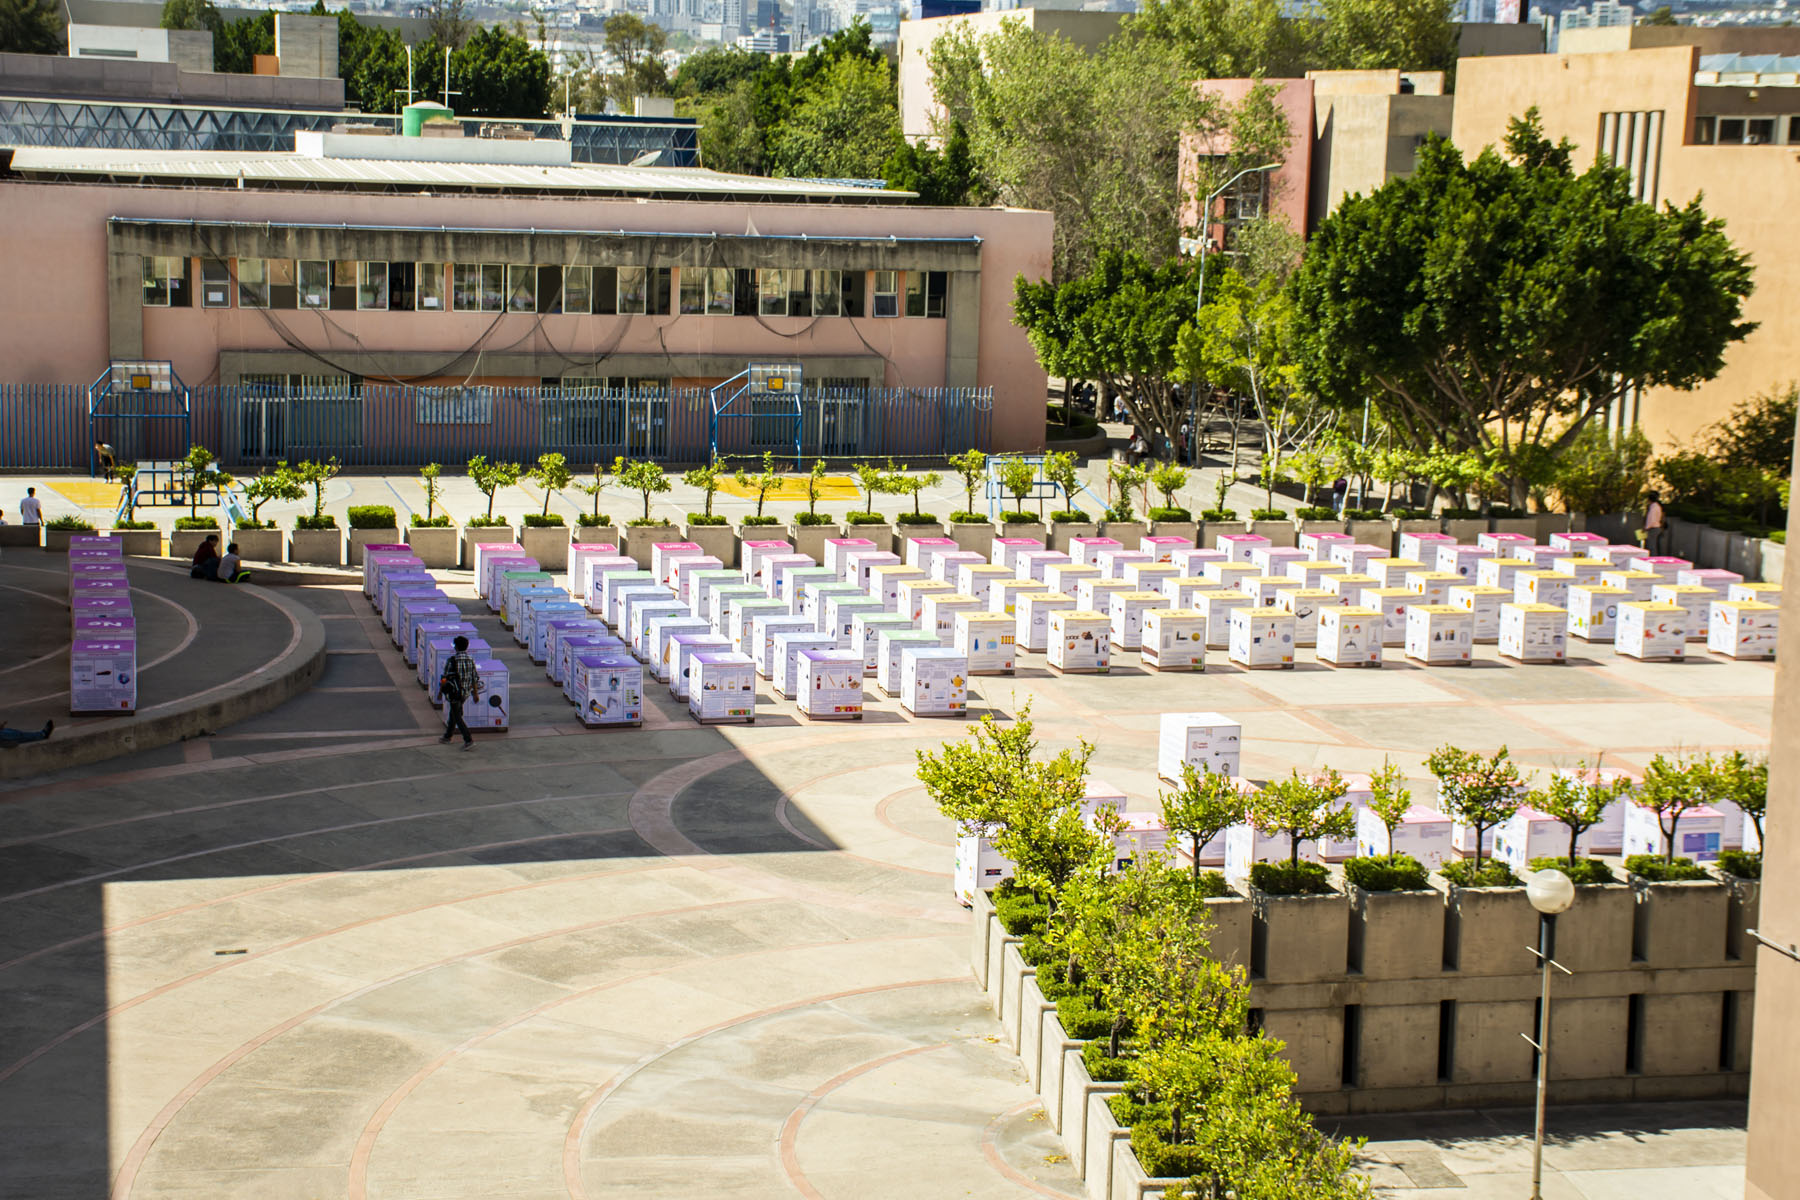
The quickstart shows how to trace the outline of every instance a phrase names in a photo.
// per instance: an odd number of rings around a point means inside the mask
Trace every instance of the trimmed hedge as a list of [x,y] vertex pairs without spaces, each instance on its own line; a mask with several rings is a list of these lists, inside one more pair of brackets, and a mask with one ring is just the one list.
[[474,528],[507,526],[508,522],[505,517],[491,517],[484,515],[478,515],[471,518],[465,523],[467,527]]
[[854,511],[846,513],[845,524],[850,526],[861,525],[888,524],[888,520],[883,514],[863,511]]
[[1639,854],[1626,857],[1625,866],[1628,871],[1647,880],[1661,882],[1695,880],[1705,880],[1709,878],[1705,870],[1688,858],[1678,857],[1666,862],[1661,855]]
[[1086,514],[1075,510],[1055,510],[1048,515],[1052,524],[1089,523],[1090,519]]
[[1278,508],[1260,508],[1252,510],[1251,520],[1283,520],[1289,518],[1289,514]]
[[1754,852],[1738,850],[1723,850],[1720,854],[1717,866],[1723,872],[1741,879],[1760,880],[1761,874],[1762,856],[1760,852]]
[[316,517],[308,515],[303,515],[295,517],[295,530],[300,531],[332,530],[337,528],[334,515],[329,514],[323,514]]
[[797,513],[792,520],[795,526],[803,526],[828,525],[834,523],[830,514],[824,513]]
[[895,523],[902,526],[917,525],[932,525],[940,523],[935,515],[931,513],[919,512],[921,513],[901,513],[896,517]]
[[1449,882],[1459,887],[1504,887],[1517,886],[1522,883],[1505,864],[1484,858],[1479,875],[1475,872],[1473,860],[1453,861],[1441,866],[1439,872]]
[[524,528],[559,528],[564,526],[565,522],[561,514],[555,513],[546,514],[540,513],[526,513],[521,520]]
[[766,514],[761,516],[752,515],[746,516],[740,522],[742,526],[751,527],[768,527],[780,524],[780,519],[775,516]]
[[44,523],[46,529],[62,531],[83,532],[95,532],[95,525],[80,516],[64,515],[52,518]]
[[1082,1054],[1084,1065],[1093,1079],[1100,1082],[1121,1082],[1126,1079],[1128,1066],[1132,1056],[1122,1055],[1115,1057],[1108,1054],[1110,1047],[1110,1037],[1102,1036],[1083,1046]]
[[441,514],[428,518],[416,513],[411,514],[410,521],[411,526],[417,528],[445,528],[452,526],[452,520],[448,514]]
[[1420,891],[1429,889],[1428,872],[1415,857],[1402,853],[1383,856],[1354,857],[1342,864],[1346,881],[1368,892]]
[[1234,521],[1238,519],[1235,509],[1210,509],[1202,512],[1201,520],[1205,522],[1217,522]]
[[1529,865],[1532,871],[1550,869],[1566,874],[1577,886],[1618,882],[1610,867],[1600,860],[1591,858],[1577,859],[1572,865],[1564,858],[1552,856],[1531,859]]
[[1180,507],[1153,507],[1148,510],[1146,514],[1148,520],[1154,522],[1188,522],[1193,520],[1190,510]]
[[[144,520],[130,520],[128,521],[115,521],[112,528],[116,530],[152,530],[157,528],[156,522]],[[246,522],[241,528],[251,528],[250,524]]]
[[963,510],[950,513],[949,521],[953,524],[988,524],[988,519],[984,514]]
[[691,512],[687,514],[689,524],[695,526],[723,526],[728,524],[728,520],[725,516],[716,514],[710,515],[703,513],[695,513]]
[[208,516],[176,516],[173,528],[177,530],[219,530],[219,524],[216,517]]
[[608,515],[585,512],[578,515],[577,522],[581,528],[612,527],[612,518]]
[[1300,508],[1295,511],[1294,516],[1300,520],[1329,521],[1338,519],[1337,511],[1328,506],[1310,506]]
[[397,527],[396,513],[392,506],[380,505],[350,506],[346,512],[350,529],[391,529]]
[[1267,894],[1282,895],[1303,895],[1330,894],[1334,892],[1324,865],[1319,863],[1302,862],[1294,866],[1284,863],[1252,863],[1250,878],[1252,887]]

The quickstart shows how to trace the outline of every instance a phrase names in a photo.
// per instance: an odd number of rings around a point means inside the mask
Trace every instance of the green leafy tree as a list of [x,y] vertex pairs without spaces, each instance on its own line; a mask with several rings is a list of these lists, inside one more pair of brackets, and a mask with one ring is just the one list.
[[1108,477],[1112,489],[1113,503],[1107,515],[1109,520],[1128,523],[1134,519],[1132,496],[1133,489],[1140,489],[1147,485],[1150,473],[1145,469],[1116,459],[1108,464]]
[[571,485],[574,475],[563,454],[551,452],[541,455],[533,466],[524,474],[544,491],[542,513],[547,516],[549,503],[553,493]]
[[838,59],[797,92],[791,113],[770,139],[770,158],[776,174],[789,176],[872,179],[883,177],[886,162],[902,143],[894,82],[887,64],[847,57]]
[[1485,757],[1477,752],[1446,745],[1433,751],[1426,761],[1427,767],[1438,780],[1443,805],[1449,814],[1474,830],[1476,847],[1474,873],[1479,878],[1482,862],[1482,843],[1485,832],[1510,818],[1518,809],[1524,797],[1524,781],[1505,746],[1501,746],[1494,755]]
[[1306,26],[1287,17],[1287,6],[1276,0],[1145,0],[1136,16],[1127,18],[1123,28],[1136,45],[1161,48],[1175,55],[1186,75],[1197,78],[1297,77],[1319,64],[1314,58]]
[[[701,490],[703,494],[703,515],[711,519],[714,497],[724,478],[724,463],[715,457],[709,464],[686,471],[682,477],[683,485]],[[738,472],[732,477],[746,487],[748,483],[737,478],[744,473]],[[761,494],[759,493],[758,516],[761,512]],[[769,461],[772,467],[772,454]]]
[[755,492],[757,501],[756,516],[761,518],[767,495],[778,488],[780,484],[780,477],[776,470],[773,453],[765,450],[761,471],[753,476],[741,468],[734,473],[733,480],[741,487]]
[[769,62],[768,56],[735,47],[709,46],[690,55],[682,61],[673,80],[674,90],[679,98],[727,93],[737,84],[754,76]]
[[184,490],[190,503],[190,516],[196,516],[200,493],[207,488],[224,488],[232,482],[232,477],[221,469],[215,455],[208,449],[199,445],[192,445],[179,464],[179,468]]
[[1164,508],[1176,508],[1177,493],[1187,484],[1188,472],[1173,463],[1162,463],[1149,472],[1149,483],[1154,486],[1161,496]]
[[975,494],[985,478],[987,455],[980,450],[972,449],[948,457],[948,464],[957,472],[968,503],[964,511],[972,515],[975,511]]
[[817,517],[816,507],[821,495],[828,470],[826,462],[822,459],[817,459],[803,481],[808,505],[808,516]]
[[639,491],[642,501],[642,522],[650,522],[650,505],[652,495],[666,493],[673,488],[661,464],[647,460],[628,460],[622,455],[615,459],[612,474],[625,489]]
[[1650,26],[1674,26],[1680,23],[1676,18],[1670,5],[1660,5],[1647,15],[1639,19],[1638,23]]
[[1590,424],[1558,454],[1551,485],[1565,512],[1603,514],[1632,510],[1640,501],[1650,481],[1651,442],[1636,428],[1616,434],[1599,425]]
[[[1348,411],[1372,396],[1390,425],[1418,447],[1441,441],[1453,448],[1489,451],[1506,467],[1522,446],[1561,452],[1595,416],[1638,387],[1691,388],[1719,374],[1726,349],[1756,328],[1741,312],[1752,287],[1750,261],[1698,204],[1655,209],[1634,199],[1627,171],[1600,163],[1576,175],[1569,143],[1549,143],[1533,111],[1511,124],[1504,155],[1490,148],[1472,160],[1435,138],[1421,148],[1415,173],[1345,202],[1322,223],[1295,278],[1297,358],[1304,387]],[[1515,479],[1512,492],[1522,503],[1523,483]]]
[[517,34],[495,25],[475,32],[451,55],[452,78],[464,94],[456,107],[475,116],[535,118],[547,115],[551,99],[551,68],[547,56]]
[[896,494],[911,495],[914,507],[913,512],[915,516],[920,515],[920,498],[922,491],[938,486],[942,481],[942,474],[938,472],[927,472],[920,474],[907,474],[907,468],[903,465],[892,474],[893,484]]
[[1569,828],[1568,862],[1573,867],[1577,858],[1577,844],[1581,834],[1601,821],[1609,805],[1630,797],[1633,787],[1631,781],[1622,777],[1610,781],[1602,779],[1597,767],[1591,770],[1586,762],[1579,762],[1570,773],[1552,775],[1543,788],[1532,790],[1526,802],[1529,806],[1554,818]]
[[243,18],[233,22],[222,22],[213,39],[214,70],[221,73],[253,74],[256,55],[274,55],[274,17],[271,12]]
[[1714,767],[1716,797],[1738,806],[1751,821],[1760,847],[1763,841],[1768,789],[1769,765],[1767,757],[1763,755],[1750,756],[1740,751],[1734,751],[1721,757]]
[[1290,841],[1290,868],[1297,868],[1301,841],[1347,837],[1355,831],[1354,811],[1341,803],[1347,790],[1345,782],[1335,770],[1327,768],[1316,776],[1302,776],[1296,768],[1287,779],[1272,782],[1251,796],[1248,812],[1251,822],[1264,833],[1285,833]]
[[1387,833],[1387,851],[1390,859],[1394,853],[1394,832],[1404,820],[1412,805],[1413,797],[1406,777],[1398,766],[1384,758],[1383,766],[1370,775],[1370,797],[1367,806],[1381,821]]
[[1712,427],[1712,449],[1717,458],[1733,466],[1749,467],[1785,476],[1790,471],[1793,458],[1797,411],[1800,407],[1800,384],[1790,383],[1784,389],[1763,393],[1735,405],[1729,416]]
[[1067,506],[1072,509],[1075,502],[1075,494],[1079,487],[1076,461],[1073,452],[1052,452],[1045,453],[1040,470],[1043,479],[1059,489]]
[[918,193],[918,204],[936,206],[955,206],[987,203],[991,196],[975,165],[966,131],[960,121],[953,121],[941,150],[923,143],[902,142],[884,164],[883,177],[890,188]]
[[659,25],[645,21],[634,13],[620,12],[608,17],[604,24],[604,46],[611,59],[619,65],[619,98],[621,105],[628,108],[645,80],[641,68],[657,58],[667,46],[667,33]]
[[161,28],[168,30],[207,31],[216,33],[224,24],[223,18],[211,0],[165,0],[160,19]]
[[880,468],[870,463],[858,463],[855,467],[855,472],[859,485],[865,493],[865,513],[872,513],[873,497],[877,494],[889,494],[893,489],[893,482],[891,476]]
[[493,506],[496,494],[500,489],[517,485],[522,471],[521,464],[509,462],[489,462],[485,456],[477,455],[468,460],[466,467],[469,478],[487,498],[485,517],[491,521],[493,514]]
[[1038,477],[1038,468],[1030,461],[1020,456],[1007,456],[1001,460],[998,476],[1001,486],[1013,499],[1013,511],[1023,511],[1025,500],[1031,495]]
[[47,55],[66,54],[66,41],[61,6],[49,0],[0,0],[0,52]]
[[284,460],[257,475],[239,479],[239,487],[249,504],[252,525],[261,525],[260,508],[272,501],[292,501],[304,499],[306,489]]
[[293,468],[294,477],[302,486],[311,488],[313,497],[312,519],[316,521],[323,517],[323,487],[341,472],[341,462],[334,456],[324,461],[304,460]]
[[599,514],[599,498],[606,485],[606,472],[602,464],[596,463],[593,467],[593,476],[591,481],[578,485],[580,490],[585,494],[593,499],[592,512],[597,521]]
[[1181,785],[1177,790],[1161,792],[1159,798],[1165,828],[1189,838],[1192,862],[1192,878],[1197,882],[1200,877],[1200,853],[1206,844],[1230,827],[1243,823],[1247,819],[1248,802],[1235,779],[1223,774],[1197,771],[1191,764],[1183,764]]
[[440,479],[442,470],[442,465],[434,462],[422,467],[419,472],[427,500],[427,512],[425,516],[427,521],[432,519],[441,491]]
[[1458,28],[1454,21],[1455,0],[1321,0],[1319,11],[1322,23],[1319,33],[1324,60],[1337,69],[1455,70]]
[[1631,799],[1637,804],[1655,814],[1664,840],[1664,861],[1673,861],[1679,821],[1689,811],[1725,797],[1711,755],[1670,758],[1658,753],[1645,768],[1642,780]]

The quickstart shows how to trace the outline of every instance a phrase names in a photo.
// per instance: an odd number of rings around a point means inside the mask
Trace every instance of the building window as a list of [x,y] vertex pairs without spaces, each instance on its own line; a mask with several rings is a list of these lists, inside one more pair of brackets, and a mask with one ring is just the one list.
[[237,263],[237,287],[239,308],[269,308],[268,289],[268,261],[260,258],[238,258]]
[[706,306],[706,270],[699,268],[684,267],[679,269],[679,312],[684,315],[704,313]]
[[332,265],[332,285],[330,295],[330,308],[335,311],[352,311],[358,309],[358,289],[359,263],[351,260],[333,260]]
[[821,269],[812,271],[812,308],[814,316],[839,316],[842,311],[842,271]]
[[389,307],[389,291],[388,264],[383,261],[360,261],[357,265],[357,309],[363,311],[386,311]]
[[445,310],[445,264],[440,262],[420,262],[416,266],[415,308],[419,311],[441,312]]
[[515,312],[535,313],[537,309],[537,271],[535,266],[514,264],[507,267],[507,310]]
[[417,264],[410,262],[394,262],[386,264],[389,311],[414,311],[417,306]]
[[592,310],[592,268],[587,266],[572,266],[564,269],[562,292],[562,312],[569,314],[589,314]]
[[899,313],[899,300],[900,272],[889,270],[876,270],[874,274],[874,306],[872,315],[877,318],[888,317],[897,317]]
[[201,259],[202,308],[230,308],[232,284],[229,263],[222,259]]
[[295,260],[283,258],[265,259],[266,269],[268,308],[291,310],[297,307],[298,292]]
[[926,286],[926,300],[925,317],[941,319],[947,315],[947,273],[941,271],[925,272]]
[[760,315],[789,315],[787,279],[789,272],[781,268],[762,268],[757,271],[756,279],[758,296],[757,311]]
[[1786,140],[1788,144],[1795,144],[1800,143],[1800,116],[1789,116],[1787,120],[1787,127]]
[[726,268],[712,268],[707,271],[706,298],[706,314],[712,316],[731,316],[734,312],[734,281],[732,269]]
[[481,309],[481,267],[477,264],[456,263],[452,270],[452,294],[454,310],[460,312],[475,312]]
[[621,314],[632,315],[642,315],[646,313],[647,270],[643,266],[618,268],[617,312]]
[[843,316],[851,318],[861,318],[867,315],[867,303],[868,273],[861,271],[848,271],[842,273],[841,307]]
[[146,256],[142,258],[143,270],[144,305],[152,307],[187,307],[191,303],[187,289],[187,260],[181,257],[159,256]]
[[917,271],[904,272],[905,290],[905,305],[904,312],[907,317],[925,317],[926,311],[925,274]]
[[322,310],[329,307],[330,295],[330,263],[324,260],[300,260],[298,273],[299,303],[302,308]]
[[481,312],[499,312],[505,309],[506,267],[500,264],[483,264],[480,271]]

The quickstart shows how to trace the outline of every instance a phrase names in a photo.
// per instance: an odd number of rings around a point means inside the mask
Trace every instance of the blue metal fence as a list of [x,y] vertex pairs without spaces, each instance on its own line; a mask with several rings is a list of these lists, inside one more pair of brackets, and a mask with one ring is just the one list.
[[[608,389],[603,387],[413,387],[364,383],[355,387],[294,389],[261,385],[192,388],[193,440],[216,451],[228,469],[333,457],[349,467],[416,467],[429,462],[460,463],[473,456],[528,462],[545,452],[561,452],[574,464],[608,463],[617,456],[674,463],[702,462],[709,453],[708,400],[705,388]],[[802,398],[802,452],[806,457],[931,459],[973,448],[990,450],[993,405],[991,388],[887,388],[808,391]],[[0,468],[87,470],[91,445],[86,388],[78,385],[0,385]],[[130,429],[129,418],[118,417],[103,431],[125,460],[180,457],[186,448],[164,444],[170,435],[160,428]],[[792,447],[791,425],[771,432],[774,423],[748,419],[721,433],[719,452],[729,458]]]

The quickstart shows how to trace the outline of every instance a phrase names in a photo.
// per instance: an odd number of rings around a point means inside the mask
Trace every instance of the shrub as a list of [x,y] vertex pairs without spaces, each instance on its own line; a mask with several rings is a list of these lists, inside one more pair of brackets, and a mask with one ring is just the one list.
[[1785,545],[1785,530],[1776,529],[1770,532],[1769,539],[1780,545]]
[[1455,886],[1467,888],[1480,887],[1504,887],[1517,886],[1521,882],[1505,864],[1491,860],[1483,860],[1479,874],[1475,871],[1473,861],[1451,861],[1440,867],[1439,872],[1444,878]]
[[1327,506],[1308,506],[1297,509],[1294,514],[1296,518],[1304,520],[1331,521],[1337,519],[1338,515],[1335,510]]
[[1428,872],[1414,857],[1403,853],[1389,855],[1351,858],[1343,864],[1344,874],[1347,881],[1368,892],[1417,891],[1429,889]]
[[1706,880],[1708,876],[1704,869],[1686,857],[1679,857],[1667,862],[1659,855],[1638,854],[1626,857],[1625,866],[1628,871],[1650,881]]
[[449,514],[441,514],[434,516],[426,517],[414,512],[410,518],[411,527],[422,528],[443,528],[450,527],[452,523]]
[[1459,507],[1447,507],[1442,511],[1441,516],[1446,519],[1466,520],[1483,518],[1484,514],[1478,509]]
[[882,514],[868,511],[852,511],[846,514],[845,524],[853,526],[864,525],[887,524],[887,518]]
[[1566,875],[1577,885],[1591,885],[1617,882],[1616,877],[1608,865],[1597,859],[1578,859],[1572,864],[1563,858],[1552,856],[1531,859],[1529,865],[1531,870],[1553,869]]
[[251,530],[274,529],[274,521],[265,522],[252,518],[247,518],[233,525],[235,530]]
[[1194,883],[1195,889],[1202,898],[1215,898],[1235,895],[1222,872],[1215,870],[1202,872]]
[[1718,867],[1725,873],[1739,878],[1757,880],[1761,878],[1761,853],[1736,850],[1725,850],[1720,853]]
[[1635,429],[1616,437],[1600,423],[1591,423],[1557,456],[1551,487],[1564,511],[1596,514],[1626,511],[1636,506],[1650,481],[1652,445],[1646,436]]
[[1394,510],[1392,515],[1402,520],[1431,520],[1434,514],[1429,509],[1411,508],[1402,507]]
[[334,516],[330,514],[302,515],[295,517],[295,530],[328,530],[337,528]]
[[1385,519],[1387,514],[1378,509],[1360,508],[1347,508],[1343,514],[1348,520],[1369,521]]
[[1171,1144],[1164,1138],[1171,1125],[1166,1117],[1159,1121],[1139,1119],[1131,1127],[1131,1147],[1144,1171],[1153,1178],[1195,1176],[1205,1168],[1211,1148],[1190,1144]]
[[503,527],[509,523],[504,516],[499,517],[478,514],[467,521],[466,526],[471,528],[490,527]]
[[525,513],[522,518],[523,527],[536,528],[563,527],[565,523],[563,516],[558,513]]
[[1110,1039],[1115,1016],[1109,1011],[1096,1007],[1091,996],[1084,992],[1078,992],[1057,1000],[1056,1006],[1059,1020],[1068,1036],[1073,1040],[1090,1041],[1097,1039]]
[[728,524],[728,520],[724,515],[691,512],[687,514],[689,524],[693,526],[723,526]]
[[397,527],[396,511],[390,506],[370,505],[368,506],[352,506],[346,511],[350,529],[389,529]]
[[988,518],[983,514],[965,510],[951,513],[949,520],[953,524],[987,524]]
[[1056,510],[1049,513],[1051,524],[1086,523],[1090,520],[1087,515],[1077,510]]
[[1103,1037],[1089,1042],[1082,1049],[1083,1062],[1091,1077],[1097,1082],[1121,1082],[1126,1079],[1130,1056],[1111,1056],[1107,1052],[1110,1048],[1110,1038]]
[[665,526],[669,524],[665,519],[656,517],[639,517],[627,521],[626,526],[631,527],[654,527]]
[[[124,521],[115,521],[112,528],[116,530],[152,530],[158,528],[154,522],[142,520],[128,520]],[[246,525],[242,527],[250,527]]]
[[1261,508],[1252,510],[1251,520],[1281,520],[1288,519],[1289,514],[1278,508]]
[[896,519],[896,524],[905,526],[916,525],[934,525],[939,523],[934,514],[921,512],[917,513],[909,513],[901,512]]
[[1523,519],[1529,515],[1525,509],[1504,505],[1490,505],[1487,516],[1499,519]]
[[612,523],[611,516],[604,514],[583,512],[577,517],[578,525],[585,528],[610,527]]
[[181,530],[193,530],[202,529],[215,530],[220,527],[217,518],[210,516],[203,517],[195,516],[176,516],[174,529]]
[[1148,509],[1146,516],[1148,520],[1154,522],[1190,522],[1193,518],[1190,510],[1179,507],[1156,507]]
[[1030,524],[1041,523],[1041,518],[1034,514],[1022,511],[1007,511],[1003,510],[1000,514],[1000,523],[1005,524]]
[[833,518],[827,513],[806,512],[796,514],[793,520],[796,526],[828,525],[833,523]]
[[92,532],[96,529],[92,523],[78,516],[66,515],[52,518],[45,523],[46,529],[85,532]]
[[[748,515],[741,519],[741,525],[747,527],[755,527],[774,526],[780,524],[780,519],[772,515]],[[799,523],[808,524],[814,523],[809,521],[802,521]],[[800,514],[799,517],[805,517],[811,514]]]
[[1201,520],[1207,522],[1219,522],[1234,521],[1238,519],[1236,511],[1232,509],[1210,509],[1202,512]]
[[1265,893],[1277,895],[1296,895],[1329,894],[1333,892],[1325,866],[1320,863],[1302,862],[1294,866],[1284,863],[1257,863],[1252,865],[1250,879],[1252,887]]
[[993,897],[998,920],[1007,933],[1014,936],[1021,936],[1042,931],[1048,919],[1048,905],[1029,890],[996,889]]

